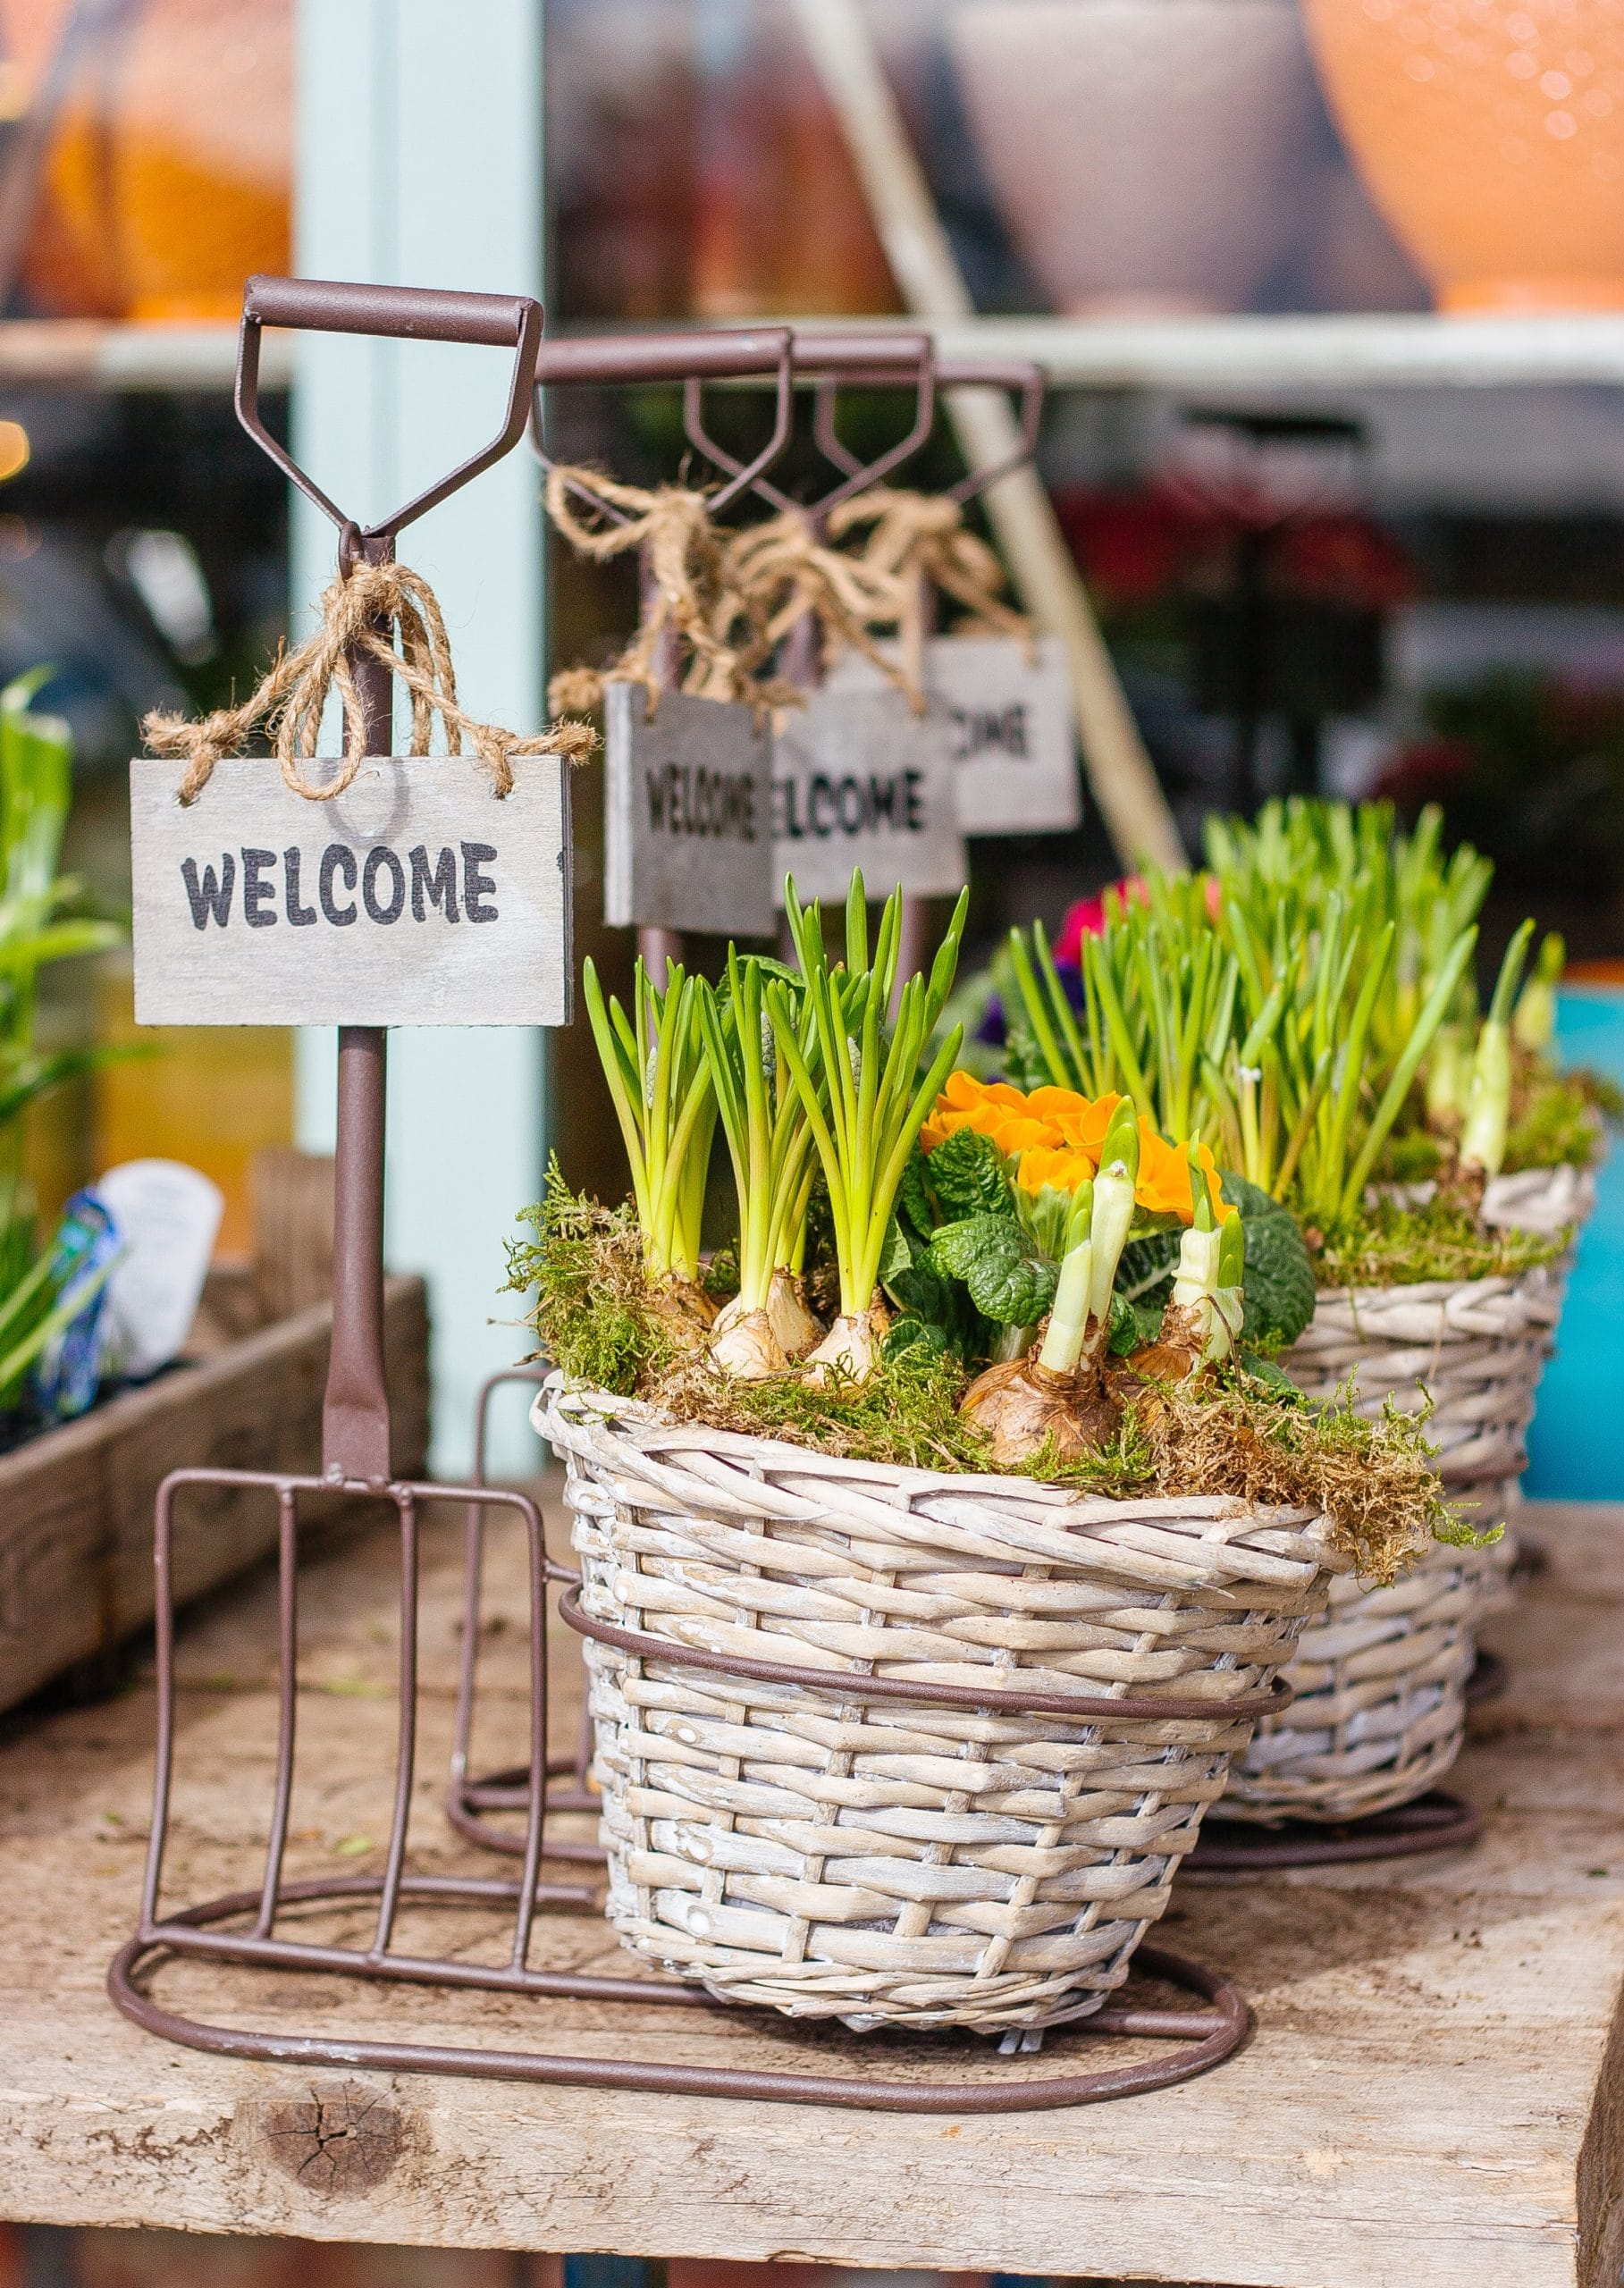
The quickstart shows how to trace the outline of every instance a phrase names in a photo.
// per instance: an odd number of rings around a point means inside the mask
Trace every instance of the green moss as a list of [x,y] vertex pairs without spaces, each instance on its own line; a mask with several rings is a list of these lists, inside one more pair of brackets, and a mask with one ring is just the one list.
[[1510,1277],[1561,1257],[1570,1242],[1570,1233],[1540,1234],[1485,1226],[1467,1206],[1443,1197],[1418,1207],[1401,1207],[1386,1202],[1369,1206],[1356,1218],[1325,1235],[1315,1259],[1316,1276],[1320,1288],[1384,1287],[1435,1281],[1463,1281],[1492,1276]]
[[1528,1093],[1509,1131],[1504,1165],[1508,1172],[1570,1165],[1581,1168],[1589,1166],[1598,1155],[1603,1113],[1592,1089],[1581,1076],[1553,1078]]
[[629,1204],[613,1211],[570,1191],[554,1158],[550,1165],[543,1200],[518,1219],[531,1225],[534,1237],[508,1242],[509,1291],[534,1297],[528,1315],[543,1352],[571,1378],[620,1396],[633,1395],[646,1378],[661,1371],[674,1356],[674,1346],[650,1308],[638,1224]]
[[677,1418],[806,1446],[837,1456],[891,1466],[980,1471],[989,1468],[985,1441],[962,1420],[956,1409],[967,1381],[963,1369],[950,1354],[927,1343],[913,1343],[888,1356],[877,1373],[862,1385],[835,1372],[823,1387],[810,1386],[794,1373],[752,1383],[726,1377],[696,1358],[663,1375],[646,1394]]

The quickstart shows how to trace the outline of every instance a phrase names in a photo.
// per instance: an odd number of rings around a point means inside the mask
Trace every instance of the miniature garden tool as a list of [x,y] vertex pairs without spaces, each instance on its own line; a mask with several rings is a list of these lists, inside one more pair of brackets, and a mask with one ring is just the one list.
[[[1019,431],[1009,453],[958,480],[942,497],[961,508],[1031,458],[1037,442],[1044,397],[1042,369],[1030,360],[941,359],[918,347],[930,337],[893,331],[874,333],[802,328],[795,336],[795,377],[814,386],[812,435],[824,457],[842,473],[842,483],[802,510],[820,534],[841,505],[875,489],[928,442],[934,425],[938,391],[947,387],[975,387],[1012,392],[1019,396]],[[870,463],[862,462],[840,438],[837,424],[837,394],[841,387],[880,388],[905,385],[912,378],[918,394],[913,423],[906,435]],[[785,664],[792,680],[808,687],[821,679],[818,625],[809,612],[791,632]],[[899,974],[908,975],[924,961],[929,903],[916,895],[905,896]],[[725,467],[738,467],[703,431],[692,401],[685,409],[689,439]],[[795,506],[776,484],[757,481],[755,491],[780,510]],[[935,601],[930,581],[920,579],[921,635]]]
[[[883,2052],[868,2051],[878,2070],[803,2071],[804,2048],[785,2040],[770,2067],[695,2065],[677,2056],[551,2054],[484,2047],[473,2031],[461,2042],[374,2039],[338,2030],[329,2006],[316,2032],[220,2024],[168,2008],[149,1991],[164,1963],[186,1955],[226,1968],[341,1974],[373,1984],[635,2006],[635,2039],[658,2051],[666,2011],[711,2007],[697,1989],[672,1980],[532,1966],[544,1925],[535,1908],[585,1906],[578,1888],[542,1885],[547,1740],[546,1583],[577,1580],[547,1559],[537,1505],[517,1491],[406,1482],[391,1476],[380,1326],[384,1060],[381,1030],[341,1026],[332,1343],[322,1476],[176,1469],[160,1489],[156,1536],[157,1751],[154,1806],[139,1927],[109,1967],[108,1988],[116,2007],[149,2032],[215,2054],[353,2071],[425,2072],[736,2099],[953,2114],[1043,2108],[1137,2094],[1191,2077],[1234,2053],[1249,2030],[1247,2006],[1227,1981],[1159,1949],[1140,1949],[1140,1971],[1192,1991],[1206,2007],[1165,2009],[1113,2004],[1090,2015],[1078,2039],[1118,2036],[1178,2046],[1104,2071],[1033,2074],[980,2047],[965,2072],[958,2056],[910,2057],[900,2075],[887,2077]],[[531,300],[256,279],[246,296],[238,407],[246,427],[340,529],[345,566],[389,561],[397,532],[517,442],[531,387],[541,312]],[[160,1907],[177,1731],[172,1518],[177,1497],[204,1481],[274,1497],[280,1514],[277,1735],[265,1862],[255,1887],[169,1912]],[[523,1523],[529,1562],[526,1828],[519,1880],[408,1871],[417,1715],[418,1508],[445,1498],[509,1510]],[[400,1622],[392,1813],[382,1871],[291,1880],[283,1872],[294,1788],[299,1682],[298,1535],[300,1498],[324,1492],[391,1504],[400,1533]],[[259,327],[264,324],[514,347],[517,361],[506,425],[492,444],[383,525],[364,531],[344,517],[262,430],[254,400]],[[392,673],[357,644],[346,669],[365,716],[366,753],[388,751]],[[313,1914],[332,1913],[332,1937],[312,1935]]]
[[[682,382],[686,406],[696,402],[706,381],[773,378],[777,385],[773,429],[760,450],[747,463],[726,459],[729,480],[706,498],[706,511],[712,518],[762,479],[789,443],[793,422],[793,335],[787,327],[572,339],[542,344],[528,437],[537,459],[550,474],[558,467],[545,444],[543,392],[560,385],[633,385]],[[654,976],[663,976],[666,960],[681,958],[678,933],[647,925],[638,930],[638,951]],[[572,479],[569,486],[606,525],[627,527],[635,522],[634,511],[601,490]],[[674,681],[674,645],[668,638],[659,648],[652,664],[662,683]],[[646,544],[642,552],[642,588],[646,605],[652,575]],[[725,463],[689,426],[690,438],[721,466]]]

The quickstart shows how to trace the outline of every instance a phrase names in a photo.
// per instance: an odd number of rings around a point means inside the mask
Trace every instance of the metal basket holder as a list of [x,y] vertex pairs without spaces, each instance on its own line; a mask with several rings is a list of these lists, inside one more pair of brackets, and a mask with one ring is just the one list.
[[[1020,2111],[1098,2101],[1164,2087],[1209,2070],[1243,2044],[1251,2023],[1246,2001],[1224,1978],[1161,1947],[1141,1947],[1135,1969],[1187,1991],[1205,2006],[1174,2009],[1111,2004],[1053,2039],[1070,2051],[1113,2036],[1173,2046],[1113,2068],[1037,2073],[1030,2062],[965,2081],[962,2035],[912,2038],[901,2075],[893,2035],[849,2043],[842,2073],[690,2066],[634,2055],[614,2058],[225,2026],[167,2008],[149,1990],[161,1967],[181,1957],[249,1969],[338,1974],[373,1982],[716,2013],[700,1989],[659,1975],[593,1975],[532,1966],[537,1914],[598,1917],[594,1892],[581,1881],[543,1881],[543,1862],[565,1855],[546,1832],[547,1812],[590,1806],[585,1745],[548,1780],[547,1594],[577,1577],[548,1556],[540,1508],[526,1493],[484,1484],[484,1426],[492,1388],[539,1374],[523,1367],[492,1378],[479,1397],[479,1460],[472,1485],[410,1481],[392,1476],[382,1335],[385,1036],[380,1028],[340,1028],[332,1333],[319,1476],[180,1468],[159,1488],[156,1518],[156,1762],[151,1826],[138,1928],[110,1965],[107,1987],[116,2007],[147,2031],[206,2052],[311,2067],[414,2072],[934,2114]],[[245,292],[236,407],[246,429],[340,530],[340,566],[390,560],[398,532],[512,448],[526,424],[543,317],[534,299],[256,277]],[[257,1491],[278,1507],[277,1736],[263,1866],[256,1886],[183,1907],[162,1903],[176,1748],[175,1601],[171,1560],[176,1504],[204,1485]],[[283,1872],[294,1786],[300,1660],[298,1566],[301,1500],[340,1493],[392,1511],[400,1547],[399,1703],[391,1817],[383,1872],[294,1881]],[[382,524],[364,529],[344,516],[264,430],[256,408],[259,333],[263,324],[511,348],[516,358],[506,422],[492,443]],[[428,1504],[464,1504],[469,1576],[450,1813],[461,1831],[519,1859],[515,1876],[417,1874],[407,1863],[417,1737],[420,1517]],[[484,1520],[496,1510],[522,1525],[527,1563],[528,1768],[484,1781],[468,1780]],[[404,1907],[481,1910],[507,1957],[488,1963],[403,1947],[396,1931]],[[349,663],[365,703],[368,753],[391,750],[391,677],[368,656]],[[348,1942],[310,1936],[312,1912],[332,1907],[348,1921],[375,1905],[368,1936]],[[501,1836],[486,1817],[493,1810],[523,1813],[522,1835]],[[652,377],[669,367],[669,354],[654,340],[643,346]],[[782,2028],[772,2014],[755,2014],[757,2027]],[[1086,1715],[1094,1703],[1081,1695],[1067,1705]],[[840,1679],[843,1700],[860,1680]]]

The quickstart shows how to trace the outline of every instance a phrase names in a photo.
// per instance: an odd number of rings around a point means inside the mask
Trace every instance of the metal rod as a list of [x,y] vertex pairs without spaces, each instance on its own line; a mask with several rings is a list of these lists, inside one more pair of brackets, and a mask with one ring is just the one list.
[[[383,1258],[387,1045],[383,1028],[340,1028],[337,1127],[334,1173],[333,1321],[323,1424],[323,1462],[328,1478],[360,1479],[381,1489],[391,1476],[390,1425],[383,1353]],[[352,650],[348,665],[363,705],[365,753],[387,756],[392,745],[393,677],[386,666],[369,653]],[[393,547],[386,534],[363,542],[366,560],[375,565],[390,561]]]
[[[1221,1702],[1195,1695],[1135,1693],[1115,1695],[1103,1692],[1053,1693],[977,1684],[961,1686],[898,1676],[869,1675],[716,1652],[606,1622],[585,1611],[573,1586],[560,1600],[560,1619],[579,1634],[643,1660],[795,1687],[854,1703],[871,1701],[1068,1715],[1090,1725],[1104,1716],[1128,1720],[1209,1720],[1276,1716],[1291,1704],[1295,1693],[1283,1675]],[[989,1670],[1005,1677],[1010,1670]]]
[[395,1494],[399,1516],[400,1559],[398,1732],[395,1797],[373,1954],[377,1958],[386,1954],[392,1934],[401,1883],[411,1809],[415,1766],[417,1677],[419,1552],[417,1510],[409,1489],[397,1487]]
[[284,1855],[291,1795],[296,1740],[298,1616],[297,1560],[298,1557],[297,1503],[293,1492],[283,1486],[279,1494],[278,1598],[279,1604],[278,1718],[277,1760],[260,1911],[255,1925],[256,1935],[269,1936],[273,1925]]

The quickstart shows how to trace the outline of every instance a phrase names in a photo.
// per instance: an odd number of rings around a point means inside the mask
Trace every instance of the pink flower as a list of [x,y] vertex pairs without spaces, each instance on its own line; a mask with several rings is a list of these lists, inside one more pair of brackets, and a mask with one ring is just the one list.
[[1084,937],[1102,935],[1107,921],[1107,899],[1113,897],[1121,904],[1149,902],[1142,878],[1130,875],[1112,884],[1096,896],[1073,902],[1065,913],[1059,934],[1052,947],[1056,963],[1080,969],[1081,963],[1081,944]]

